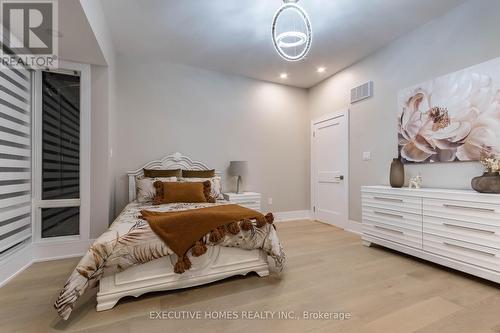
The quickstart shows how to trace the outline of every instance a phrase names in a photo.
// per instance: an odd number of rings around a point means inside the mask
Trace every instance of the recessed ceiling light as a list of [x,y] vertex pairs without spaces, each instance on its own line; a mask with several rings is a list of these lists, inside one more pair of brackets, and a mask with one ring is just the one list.
[[318,67],[317,70],[318,73],[322,73],[326,71],[326,68],[324,67]]
[[287,79],[288,78],[288,74],[286,73],[281,73],[280,76],[281,79]]

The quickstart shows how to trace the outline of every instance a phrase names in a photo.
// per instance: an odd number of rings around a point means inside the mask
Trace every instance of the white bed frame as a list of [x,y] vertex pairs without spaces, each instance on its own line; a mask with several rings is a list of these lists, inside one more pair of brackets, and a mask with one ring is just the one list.
[[[189,256],[193,267],[182,274],[174,274],[173,267],[178,258],[174,255],[163,257],[150,262],[132,267],[122,272],[103,276],[100,282],[99,291],[97,295],[97,311],[107,310],[114,307],[121,297],[132,296],[137,297],[147,292],[171,290],[201,285],[237,275],[245,275],[250,272],[255,272],[261,277],[269,275],[269,268],[267,254],[261,250],[247,250],[217,246],[209,246],[207,253],[199,257]],[[129,186],[129,200],[133,201],[136,197],[136,177],[143,175],[143,169],[173,169],[206,170],[210,169],[203,163],[193,160],[179,153],[175,153],[160,160],[153,161],[134,171],[128,172]]]

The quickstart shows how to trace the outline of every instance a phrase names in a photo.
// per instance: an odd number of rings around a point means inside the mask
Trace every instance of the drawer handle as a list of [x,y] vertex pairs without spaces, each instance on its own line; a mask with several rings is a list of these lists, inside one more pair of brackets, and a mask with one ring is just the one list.
[[495,234],[495,232],[494,231],[481,229],[469,227],[452,224],[447,223],[443,223],[444,226],[454,228],[460,229],[473,231],[485,233],[491,234]]
[[383,227],[376,225],[374,225],[375,228],[380,229],[382,230],[391,232],[403,235],[404,233],[402,231],[389,228]]
[[444,245],[450,247],[456,248],[462,250],[471,252],[475,253],[492,257],[493,257],[497,256],[493,253],[488,252],[479,250],[473,249],[466,247],[458,245],[445,242],[443,242]]
[[474,207],[458,205],[447,204],[443,204],[444,207],[454,209],[459,209],[470,210],[488,212],[495,212],[495,209],[483,208],[478,207]]
[[386,201],[393,202],[397,202],[402,203],[405,202],[401,199],[390,198],[380,197],[374,197],[375,200]]
[[375,211],[374,212],[375,214],[385,216],[392,217],[400,219],[404,219],[404,216],[390,213]]
[[254,201],[245,201],[241,202],[233,202],[240,205],[249,204],[258,204],[258,202]]

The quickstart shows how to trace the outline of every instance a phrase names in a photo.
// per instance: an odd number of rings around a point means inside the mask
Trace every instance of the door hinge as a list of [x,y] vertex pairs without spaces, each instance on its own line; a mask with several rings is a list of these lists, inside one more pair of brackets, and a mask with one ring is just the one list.
[[315,206],[313,206],[313,212],[317,211],[316,210]]
[[315,136],[315,131],[313,131],[313,139]]

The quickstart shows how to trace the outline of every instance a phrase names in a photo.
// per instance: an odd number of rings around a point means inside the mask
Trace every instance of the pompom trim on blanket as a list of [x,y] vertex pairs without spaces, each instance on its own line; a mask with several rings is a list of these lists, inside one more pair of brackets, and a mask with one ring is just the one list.
[[[234,222],[218,227],[210,232],[209,237],[209,242],[216,244],[223,240],[227,233],[234,235],[238,234],[241,230],[248,231],[253,230],[253,224],[251,220],[247,219],[238,222]],[[178,258],[178,260],[174,266],[174,273],[181,274],[190,269],[192,265],[187,255],[189,251],[183,256]],[[201,241],[197,241],[194,246],[190,249],[192,256],[198,257],[206,253],[207,249],[205,243]],[[256,227],[261,228],[267,224],[271,224],[275,221],[272,212],[265,215],[263,219],[256,219]]]

